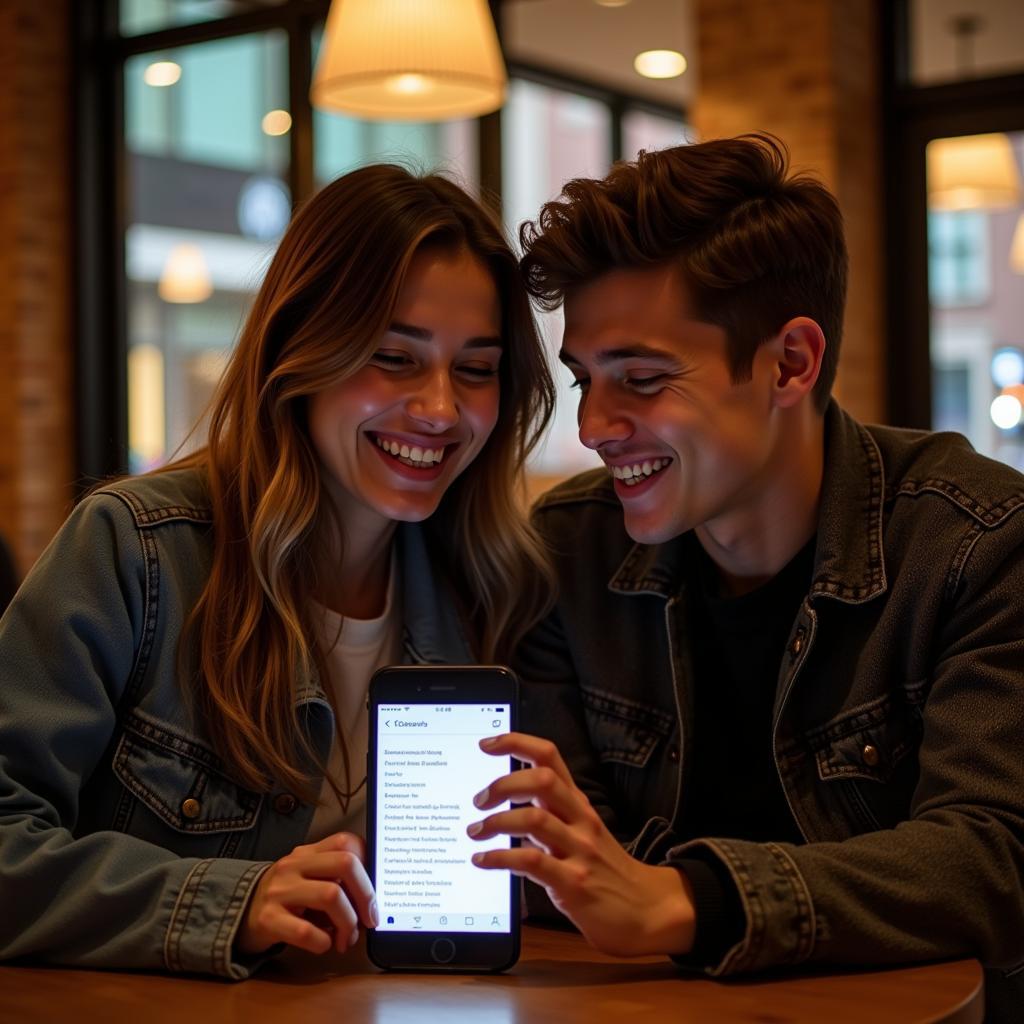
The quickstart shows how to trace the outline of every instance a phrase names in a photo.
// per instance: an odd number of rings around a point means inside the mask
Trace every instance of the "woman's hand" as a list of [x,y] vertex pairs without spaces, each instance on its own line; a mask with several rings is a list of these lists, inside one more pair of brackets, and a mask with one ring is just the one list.
[[264,872],[256,886],[235,939],[235,949],[244,954],[257,954],[281,942],[315,953],[325,953],[333,947],[342,952],[358,941],[360,920],[367,928],[378,925],[378,912],[374,891],[364,868],[365,844],[359,836],[349,833],[336,833],[315,844],[299,846]]
[[533,845],[474,854],[473,863],[488,869],[508,869],[544,887],[555,906],[569,918],[594,947],[606,953],[623,956],[686,953],[693,947],[695,924],[691,889],[685,875],[674,868],[647,866],[627,854],[574,783],[556,747],[548,741],[516,732],[483,740],[479,746],[489,754],[515,757],[533,766],[502,777],[473,798],[477,808],[488,809],[509,801],[530,804],[500,812],[468,827],[468,834],[480,841],[501,834],[528,838]]

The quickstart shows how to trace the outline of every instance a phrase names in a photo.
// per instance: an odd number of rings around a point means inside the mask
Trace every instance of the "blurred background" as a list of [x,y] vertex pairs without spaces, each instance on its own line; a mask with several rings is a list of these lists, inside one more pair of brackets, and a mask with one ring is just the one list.
[[[197,442],[189,433],[201,417],[292,207],[335,176],[369,161],[396,160],[421,170],[444,169],[499,210],[510,236],[573,176],[602,176],[616,159],[633,159],[638,151],[758,130],[774,131],[790,146],[794,168],[813,171],[836,193],[846,217],[851,257],[851,287],[837,395],[862,420],[964,432],[980,451],[1024,469],[1024,3],[1012,0],[493,0],[489,5],[509,78],[501,107],[482,116],[442,120],[370,120],[313,105],[309,100],[331,3],[320,0],[0,0],[0,261],[0,531],[10,542],[18,572],[25,572],[84,489],[107,474],[150,469]],[[555,368],[561,385],[557,418],[532,466],[533,491],[594,463],[575,437],[575,401],[564,370]],[[553,351],[561,339],[558,313],[540,317]],[[459,31],[462,3],[452,3],[452,32]]]

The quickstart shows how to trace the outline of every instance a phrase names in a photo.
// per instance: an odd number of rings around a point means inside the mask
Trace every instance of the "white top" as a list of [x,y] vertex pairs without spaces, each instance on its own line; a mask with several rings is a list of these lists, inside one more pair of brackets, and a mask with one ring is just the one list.
[[313,609],[320,614],[320,639],[324,647],[329,678],[326,688],[345,738],[348,752],[349,776],[347,786],[340,743],[335,739],[328,762],[328,775],[343,792],[357,789],[344,813],[326,778],[306,841],[312,844],[338,831],[353,832],[365,837],[366,786],[365,779],[368,738],[367,692],[371,677],[378,668],[400,662],[402,646],[401,602],[396,599],[396,567],[392,558],[385,608],[381,616],[367,620],[345,617],[318,604]]

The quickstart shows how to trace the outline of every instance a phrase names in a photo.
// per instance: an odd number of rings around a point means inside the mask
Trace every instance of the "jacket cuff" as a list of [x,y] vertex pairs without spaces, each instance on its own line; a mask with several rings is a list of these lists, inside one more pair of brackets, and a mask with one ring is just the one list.
[[700,839],[673,848],[665,859],[668,865],[684,869],[684,860],[695,859],[707,862],[713,859],[726,870],[736,888],[746,923],[742,937],[715,962],[704,967],[708,975],[719,976],[799,963],[809,958],[814,945],[817,923],[809,890],[797,867],[782,845],[771,843],[756,843],[736,840]]
[[255,957],[241,957],[234,952],[234,939],[255,885],[272,863],[213,858],[198,861],[188,875],[174,905],[164,944],[164,958],[167,969],[176,972],[196,972],[243,980],[256,971],[273,953]]
[[701,859],[692,857],[676,861],[672,866],[686,874],[690,883],[696,928],[693,946],[689,953],[672,957],[682,966],[705,967],[719,963],[728,951],[741,941],[746,931],[746,922],[742,904],[734,882],[725,866],[715,858]]

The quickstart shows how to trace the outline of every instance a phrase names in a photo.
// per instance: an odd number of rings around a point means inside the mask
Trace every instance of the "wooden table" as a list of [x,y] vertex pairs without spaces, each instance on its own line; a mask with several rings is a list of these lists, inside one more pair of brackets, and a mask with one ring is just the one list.
[[983,1015],[982,972],[978,962],[970,960],[871,971],[787,974],[722,982],[681,976],[673,964],[654,958],[621,962],[593,951],[574,933],[524,927],[522,960],[506,975],[383,975],[369,964],[360,945],[348,957],[285,955],[248,982],[234,983],[199,977],[25,966],[0,966],[0,1022],[79,1024],[251,1024],[293,1022],[304,1024],[557,1024],[646,1021],[668,1024],[732,1024],[910,1024],[914,1022],[980,1024]]

